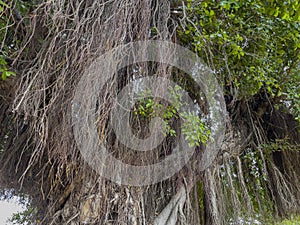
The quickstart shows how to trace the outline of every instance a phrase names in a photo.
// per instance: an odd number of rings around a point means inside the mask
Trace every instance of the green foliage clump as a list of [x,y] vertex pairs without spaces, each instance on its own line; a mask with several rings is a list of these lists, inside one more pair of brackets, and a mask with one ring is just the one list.
[[262,159],[258,151],[248,148],[250,149],[246,149],[242,157],[243,162],[246,167],[247,169],[248,167],[248,172],[245,176],[247,182],[248,188],[250,191],[250,196],[252,200],[252,202],[256,210],[259,211],[259,205],[257,201],[256,200],[256,195],[258,192],[262,199],[266,200],[265,201],[264,207],[269,207],[267,200],[267,196],[266,195],[268,194],[267,190],[265,186],[265,181],[267,181],[267,175],[264,170],[263,160]]
[[300,145],[298,144],[291,144],[289,140],[287,139],[276,139],[276,140],[267,144],[262,145],[262,146],[264,150],[267,154],[271,154],[273,152],[277,152],[292,151],[296,151],[300,152]]
[[17,225],[27,225],[36,224],[40,224],[40,222],[39,220],[34,223],[32,222],[35,221],[34,216],[35,216],[37,212],[37,208],[33,208],[29,206],[27,206],[27,207],[24,211],[15,213],[12,216],[8,221],[10,224]]
[[2,80],[6,80],[7,78],[11,76],[15,76],[15,72],[11,71],[9,71],[7,67],[7,63],[2,55],[0,55],[0,72]]
[[[37,208],[33,208],[29,207],[24,210],[25,211],[14,213],[12,216],[8,221],[11,224],[18,225],[22,224],[23,225],[31,225],[34,220],[33,218],[34,216],[37,212]],[[37,221],[36,224],[39,224],[40,222],[41,221]]]
[[32,0],[26,1],[18,0],[6,1],[0,0],[0,71],[1,79],[4,80],[11,76],[16,76],[15,72],[9,70],[8,66],[7,59],[15,57],[13,55],[20,49],[22,41],[23,40],[19,40],[25,37],[17,34],[25,32],[25,30],[23,30],[29,22],[28,14],[30,9],[36,4],[36,0]]
[[144,93],[140,94],[138,104],[133,113],[137,116],[139,115],[150,120],[151,118],[158,117],[163,118],[164,124],[163,135],[177,136],[177,132],[173,129],[171,125],[174,120],[178,118],[182,118],[182,132],[191,147],[200,146],[201,143],[205,144],[211,139],[210,134],[210,130],[208,127],[195,112],[181,112],[182,108],[187,105],[182,101],[182,88],[176,84],[175,87],[169,89],[170,93],[170,97],[171,101],[170,104],[164,104],[158,100],[156,101],[150,90],[148,90]]
[[13,198],[15,204],[17,204],[22,207],[23,210],[12,214],[10,218],[7,219],[6,224],[17,225],[36,225],[41,223],[41,221],[36,218],[36,217],[38,210],[36,206],[35,208],[32,204],[30,196],[28,194],[17,192],[13,189],[0,189],[1,194],[0,197],[1,200],[12,200]]
[[288,219],[284,219],[284,220],[280,222],[276,222],[275,225],[299,225],[300,223],[300,216],[292,216],[292,217]]
[[274,0],[270,1],[254,0],[224,0],[220,1],[210,0],[196,1],[188,0],[187,3],[183,8],[183,17],[181,21],[182,25],[178,32],[183,43],[187,45],[200,55],[215,72],[223,83],[229,93],[238,98],[250,98],[262,91],[266,93],[273,99],[279,99],[280,104],[287,103],[290,110],[300,122],[300,100],[299,96],[300,80],[299,66],[300,56],[300,1],[286,1]]
[[[0,22],[0,39],[1,43],[4,43],[8,27],[8,19],[4,14],[4,12],[5,8],[9,8],[9,4],[8,6],[4,1],[0,0],[0,13],[1,17]],[[15,73],[11,71],[9,71],[7,67],[7,63],[5,59],[4,52],[5,54],[5,48],[7,48],[7,46],[2,47],[4,48],[1,47],[0,58],[0,72],[2,80],[6,80],[6,78],[12,75],[15,75]]]

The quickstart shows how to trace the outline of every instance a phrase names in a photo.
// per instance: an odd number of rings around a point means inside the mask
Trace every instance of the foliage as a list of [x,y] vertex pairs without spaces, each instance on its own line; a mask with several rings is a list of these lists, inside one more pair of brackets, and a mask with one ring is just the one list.
[[179,30],[179,34],[184,43],[191,46],[200,56],[206,56],[206,61],[223,82],[230,94],[234,95],[238,98],[248,98],[262,91],[269,94],[272,99],[281,99],[281,103],[287,101],[291,111],[299,121],[300,111],[299,87],[300,79],[299,69],[300,49],[300,1],[285,1],[275,0],[271,1],[251,0],[227,0],[217,1],[213,0],[195,1],[188,0],[187,5],[183,7],[184,15],[182,19],[182,29]]
[[[6,34],[8,29],[8,19],[5,15],[5,8],[9,8],[9,5],[4,2],[1,0],[0,1],[0,13],[1,17],[0,24],[0,40],[3,47],[3,44],[6,38]],[[7,63],[5,59],[5,49],[7,49],[7,47],[5,44],[3,48],[1,46],[0,57],[0,72],[2,80],[7,80],[5,79],[12,75],[15,75],[15,73],[11,71],[9,71],[7,67]]]
[[16,225],[25,225],[40,224],[40,221],[35,222],[37,223],[32,223],[33,220],[34,222],[34,216],[35,216],[37,212],[37,208],[33,208],[29,206],[27,206],[25,210],[21,212],[14,213],[10,219],[7,221],[11,224]]
[[209,129],[205,124],[199,117],[195,112],[187,113],[185,112],[181,114],[181,115],[184,121],[182,127],[182,131],[183,133],[186,137],[185,138],[189,143],[192,148],[194,145],[198,146],[202,143],[206,144],[210,139],[211,141],[210,133],[211,133]]
[[292,217],[288,219],[284,219],[284,220],[280,222],[276,222],[275,225],[296,225],[300,224],[300,216],[292,216]]
[[181,112],[183,107],[187,105],[182,101],[182,88],[176,84],[175,87],[169,89],[170,93],[170,104],[164,104],[160,101],[156,101],[150,90],[148,90],[144,93],[139,94],[139,101],[137,106],[133,113],[136,115],[140,115],[146,118],[150,119],[158,116],[162,118],[164,122],[164,127],[163,131],[164,135],[176,136],[177,134],[175,130],[171,125],[173,120],[180,117],[183,121],[182,126],[182,132],[191,147],[200,146],[201,143],[206,144],[210,139],[210,131],[208,127],[195,112]]
[[16,75],[15,72],[9,71],[7,67],[7,63],[4,58],[4,57],[0,55],[0,71],[2,80],[6,80],[7,78],[11,76],[15,76]]
[[1,79],[4,80],[11,76],[15,76],[17,74],[9,69],[7,59],[11,58],[21,47],[21,41],[17,32],[21,32],[22,27],[26,24],[28,24],[28,15],[30,8],[36,4],[36,0],[25,1],[21,0],[16,0],[6,3],[2,0],[0,0],[0,45],[1,43],[0,52],[0,69]]
[[265,151],[268,155],[269,154],[273,152],[291,151],[300,151],[300,145],[298,144],[291,144],[288,139],[276,139],[276,140],[267,144],[263,144],[262,146],[264,149],[264,153]]
[[37,213],[37,208],[32,206],[31,201],[31,197],[26,194],[17,191],[13,189],[0,189],[0,200],[3,201],[9,201],[13,200],[14,203],[20,205],[18,206],[22,206],[23,210],[12,214],[12,216],[8,219],[6,224],[19,225],[28,225],[39,224],[39,221],[34,220]]
[[[249,191],[250,197],[255,210],[259,213],[260,207],[264,208],[264,212],[268,212],[272,207],[273,203],[269,200],[268,191],[266,184],[268,180],[268,178],[267,174],[265,170],[263,159],[260,154],[260,150],[259,149],[255,149],[247,148],[243,153],[241,158],[243,162],[245,168],[247,168],[246,172],[245,173],[245,179],[247,187]],[[265,203],[261,206],[260,205],[257,198],[256,198],[259,194],[260,198]]]

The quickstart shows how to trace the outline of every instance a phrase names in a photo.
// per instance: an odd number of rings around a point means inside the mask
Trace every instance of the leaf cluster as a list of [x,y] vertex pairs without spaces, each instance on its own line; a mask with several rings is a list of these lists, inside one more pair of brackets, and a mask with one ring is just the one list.
[[175,87],[169,89],[170,97],[170,104],[165,104],[161,101],[155,99],[151,92],[151,90],[147,90],[146,93],[139,93],[139,100],[136,108],[133,113],[137,116],[143,116],[149,120],[155,117],[159,117],[163,119],[164,123],[164,127],[163,131],[162,131],[164,135],[177,136],[177,131],[172,127],[172,123],[175,119],[182,118],[182,127],[181,125],[182,132],[191,147],[200,146],[201,143],[206,144],[211,138],[210,136],[211,132],[206,123],[194,112],[183,112],[182,110],[186,103],[182,99],[182,88],[176,84]]
[[300,52],[300,1],[294,0],[284,1],[274,0],[270,1],[254,0],[224,0],[220,1],[212,0],[194,1],[188,0],[187,5],[183,6],[183,17],[181,21],[182,26],[178,31],[180,37],[183,44],[187,45],[200,55],[215,72],[229,94],[233,95],[239,99],[245,98],[248,99],[261,92],[267,93],[272,98],[280,98],[282,103],[288,102],[289,109],[300,122],[299,96],[300,76],[299,70]]

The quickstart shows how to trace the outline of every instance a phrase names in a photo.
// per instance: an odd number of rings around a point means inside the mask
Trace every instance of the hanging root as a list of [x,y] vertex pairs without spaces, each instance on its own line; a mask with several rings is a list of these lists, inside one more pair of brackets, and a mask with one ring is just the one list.
[[[299,166],[292,163],[293,158],[299,159],[299,153],[278,153],[285,163],[276,162],[275,152],[267,153],[264,146],[278,138],[291,137],[291,145],[299,141],[299,135],[296,131],[292,134],[280,128],[276,134],[272,132],[291,120],[281,114],[271,118],[255,117],[250,103],[232,103],[236,109],[231,124],[227,131],[228,137],[217,158],[211,167],[201,172],[197,171],[196,166],[184,175],[177,174],[165,181],[144,187],[119,186],[99,176],[85,163],[74,140],[72,118],[72,101],[76,87],[80,79],[84,78],[84,71],[100,55],[120,45],[141,40],[158,40],[176,41],[176,32],[177,22],[172,19],[170,9],[170,2],[165,0],[61,0],[57,1],[44,1],[31,10],[27,18],[19,18],[17,29],[25,26],[29,29],[22,29],[21,47],[12,57],[12,64],[18,72],[18,79],[11,81],[11,86],[5,87],[0,86],[0,128],[1,140],[6,140],[0,144],[1,164],[1,177],[7,180],[0,180],[1,186],[20,189],[34,197],[33,205],[39,207],[38,218],[44,224],[133,224],[144,225],[148,224],[165,225],[206,223],[207,225],[234,224],[242,218],[252,219],[256,216],[265,217],[267,210],[273,209],[282,215],[292,212],[299,212]],[[99,92],[101,104],[97,110],[99,116],[97,123],[100,139],[106,134],[111,153],[130,164],[134,164],[141,159],[129,151],[117,141],[109,125],[109,113],[113,107],[112,99],[129,81],[135,79],[134,72],[139,67],[138,76],[155,75],[170,79],[172,73],[172,66],[147,62],[122,68]],[[147,162],[152,163],[160,159],[157,155],[167,156],[171,146],[164,142],[156,153],[145,157]],[[207,55],[209,66],[214,69],[211,50],[207,45]],[[277,110],[265,108],[270,115]],[[198,193],[191,193],[195,184]],[[16,88],[16,91],[8,94],[7,90]],[[194,177],[193,181],[185,181],[190,176]],[[195,155],[201,155],[197,149]],[[284,127],[293,127],[288,124]]]

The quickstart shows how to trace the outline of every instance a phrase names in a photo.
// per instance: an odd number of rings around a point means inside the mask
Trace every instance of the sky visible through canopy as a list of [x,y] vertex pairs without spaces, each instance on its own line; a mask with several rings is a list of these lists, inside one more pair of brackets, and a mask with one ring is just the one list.
[[12,199],[8,201],[7,200],[1,201],[0,202],[0,225],[8,225],[10,224],[6,222],[12,215],[14,213],[19,212],[24,210],[24,208],[22,208],[22,206],[17,203],[17,199],[15,198]]

